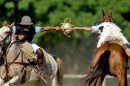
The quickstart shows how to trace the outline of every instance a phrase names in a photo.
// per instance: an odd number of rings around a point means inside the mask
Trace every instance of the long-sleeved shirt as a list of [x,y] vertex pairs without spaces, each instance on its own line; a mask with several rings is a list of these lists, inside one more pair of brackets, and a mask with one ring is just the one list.
[[[41,32],[41,28],[43,27],[35,27],[35,31],[36,33]],[[16,26],[13,26],[13,32],[16,33]]]
[[[101,34],[104,30],[105,28],[104,27],[112,28],[110,29],[114,31],[113,32],[119,31],[120,33],[121,30],[117,25],[111,22],[104,22],[98,25],[93,26],[91,27],[92,29],[93,34],[94,33]],[[108,31],[109,31],[109,30],[108,29]]]

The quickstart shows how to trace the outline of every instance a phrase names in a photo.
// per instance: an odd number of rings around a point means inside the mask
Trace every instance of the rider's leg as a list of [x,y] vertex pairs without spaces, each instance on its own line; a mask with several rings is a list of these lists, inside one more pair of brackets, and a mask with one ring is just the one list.
[[0,86],[2,86],[4,83],[4,79],[3,81],[2,77],[0,77]]
[[[46,76],[45,72],[46,62],[45,57],[43,51],[38,45],[34,44],[32,44],[34,51],[37,55],[37,64],[36,68],[37,68],[39,74],[38,75],[42,76],[40,77],[45,77]],[[47,77],[48,77],[48,76],[47,75]],[[43,79],[44,81],[44,78]]]
[[37,59],[39,66],[41,64],[45,64],[45,59],[44,54],[42,50],[38,45],[34,44],[32,44],[32,46],[34,50],[34,51],[37,55]]
[[38,48],[36,51],[38,64],[40,65],[41,64],[45,64],[45,60],[43,52],[41,48]]
[[124,43],[123,46],[125,50],[127,55],[130,57],[130,44],[126,38],[122,35],[121,36],[121,37]]

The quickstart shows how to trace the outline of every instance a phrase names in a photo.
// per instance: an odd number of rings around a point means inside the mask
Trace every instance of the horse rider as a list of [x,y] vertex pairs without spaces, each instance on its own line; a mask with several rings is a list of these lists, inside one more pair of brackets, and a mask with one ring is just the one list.
[[[29,16],[23,16],[20,23],[16,24],[13,28],[14,33],[15,32],[17,40],[20,42],[18,43],[23,43],[27,41],[27,42],[31,43],[32,47],[34,51],[37,55],[37,63],[40,65],[38,66],[45,64],[45,58],[44,54],[42,50],[38,45],[33,42],[32,41],[35,34],[39,32],[53,30],[60,30],[60,27],[35,27],[33,22],[32,21],[31,17]],[[31,63],[35,63],[33,60]]]
[[[111,21],[106,21],[100,22],[90,27],[74,27],[74,29],[79,30],[84,30],[85,31],[94,33],[99,34],[99,39],[97,44],[96,49],[100,47],[107,39],[109,37],[114,38],[117,37],[115,38],[120,38],[123,42],[123,44],[122,45],[125,50],[127,55],[130,57],[130,44],[127,39],[126,39],[122,33],[120,28],[114,23],[113,23],[112,19]],[[95,63],[91,65],[93,67],[97,64]],[[100,60],[95,58],[96,61],[94,62],[99,62],[97,61]]]
[[115,33],[116,36],[121,38],[123,41],[123,45],[130,53],[130,45],[128,41],[124,36],[121,31],[121,30],[117,25],[112,22],[104,22],[90,27],[76,27],[75,29],[88,31],[89,32],[95,33],[100,35],[99,38],[97,45],[97,48],[99,48],[105,41],[108,36],[112,36],[111,33],[111,32]]

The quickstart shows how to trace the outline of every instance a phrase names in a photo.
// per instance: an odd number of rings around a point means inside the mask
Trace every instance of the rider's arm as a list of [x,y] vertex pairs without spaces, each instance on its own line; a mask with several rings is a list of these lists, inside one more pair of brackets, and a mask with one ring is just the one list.
[[45,31],[54,30],[60,30],[60,27],[43,27],[42,26],[41,31]]
[[89,32],[100,34],[101,32],[99,28],[97,27],[99,26],[92,26],[90,27],[74,27],[74,29],[79,30],[83,30]]
[[44,31],[55,30],[60,30],[60,27],[35,27],[35,29],[36,33]]
[[101,34],[101,30],[98,28],[101,26],[91,26],[92,30],[92,34],[93,33]]
[[74,29],[78,30],[82,30],[90,32],[92,32],[92,28],[90,27],[74,27]]

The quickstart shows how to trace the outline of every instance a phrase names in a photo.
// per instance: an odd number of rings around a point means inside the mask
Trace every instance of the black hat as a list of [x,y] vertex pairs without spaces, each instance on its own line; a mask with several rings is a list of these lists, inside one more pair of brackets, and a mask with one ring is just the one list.
[[18,24],[23,25],[33,25],[32,21],[30,16],[23,16],[20,23]]

